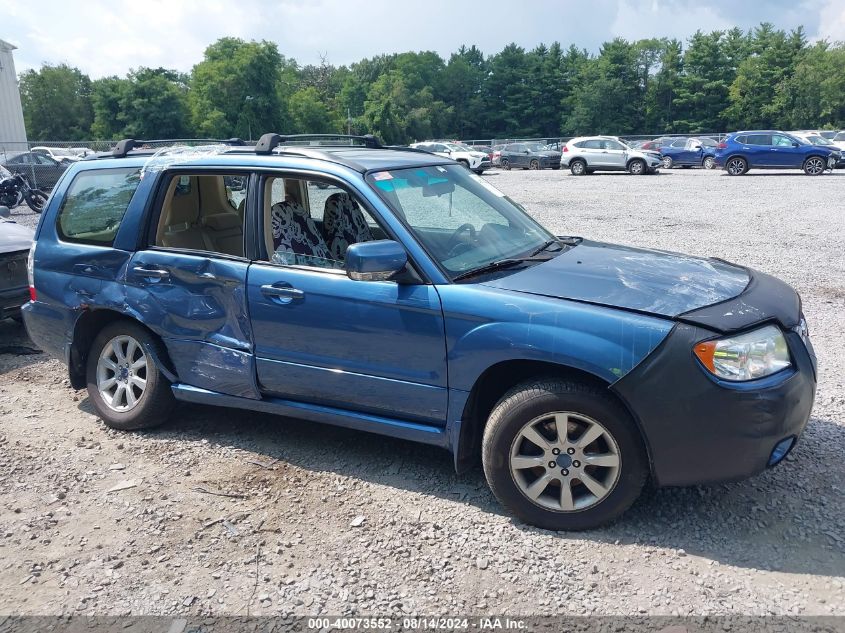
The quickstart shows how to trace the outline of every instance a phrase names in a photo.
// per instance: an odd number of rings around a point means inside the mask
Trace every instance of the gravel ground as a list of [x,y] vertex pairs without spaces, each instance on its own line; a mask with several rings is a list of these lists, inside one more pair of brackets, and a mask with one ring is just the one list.
[[[185,405],[170,425],[154,431],[126,434],[108,430],[95,416],[85,393],[70,389],[63,365],[44,356],[0,353],[0,613],[120,615],[356,614],[788,614],[845,615],[845,364],[842,353],[845,318],[845,225],[842,209],[845,171],[812,179],[797,173],[760,173],[732,179],[716,171],[675,170],[648,177],[609,174],[576,178],[565,172],[491,172],[488,178],[556,232],[730,259],[779,276],[800,290],[819,359],[820,379],[815,411],[803,440],[784,464],[741,484],[649,491],[617,524],[585,534],[551,533],[522,525],[503,514],[486,487],[480,468],[457,478],[445,451],[390,439],[248,412]],[[31,345],[18,324],[0,321],[0,346]],[[33,224],[34,216],[18,208],[12,215]]]

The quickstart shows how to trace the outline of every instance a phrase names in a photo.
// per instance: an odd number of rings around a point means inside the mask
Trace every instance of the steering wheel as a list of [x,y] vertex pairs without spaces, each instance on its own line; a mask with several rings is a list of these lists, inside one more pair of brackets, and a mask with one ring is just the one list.
[[[450,237],[447,243],[448,250],[447,259],[460,255],[459,248],[470,247],[470,242],[476,241],[476,230],[473,224],[468,223],[464,223],[457,228]],[[468,233],[469,241],[463,239],[461,234]]]

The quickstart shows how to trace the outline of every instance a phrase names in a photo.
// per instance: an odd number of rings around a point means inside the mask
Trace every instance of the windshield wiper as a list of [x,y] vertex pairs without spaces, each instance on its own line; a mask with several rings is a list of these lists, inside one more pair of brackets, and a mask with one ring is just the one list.
[[459,274],[451,279],[454,281],[458,281],[478,275],[487,273],[521,264],[522,264],[527,260],[522,258],[509,258],[491,262],[482,266]]
[[533,257],[537,255],[545,250],[551,246],[555,244],[559,244],[559,250],[563,248],[558,239],[554,238],[556,239],[551,239],[547,241],[537,249],[530,253],[528,257]]

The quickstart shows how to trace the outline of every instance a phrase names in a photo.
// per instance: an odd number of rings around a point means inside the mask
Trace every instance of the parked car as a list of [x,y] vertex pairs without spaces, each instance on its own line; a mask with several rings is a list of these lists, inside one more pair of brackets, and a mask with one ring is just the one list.
[[86,157],[95,153],[91,148],[83,147],[72,147],[67,149],[73,153],[81,159]]
[[491,161],[493,166],[500,167],[501,153],[502,149],[507,145],[505,144],[499,144],[492,146],[492,152]]
[[679,137],[661,137],[648,141],[644,141],[637,149],[643,150],[656,151],[660,151],[661,147],[669,144],[673,141]]
[[23,152],[7,159],[4,165],[10,172],[23,175],[33,187],[45,190],[52,189],[58,180],[72,162],[60,162],[47,155],[34,152]]
[[692,137],[676,139],[669,144],[660,148],[664,168],[669,169],[676,167],[700,167],[711,170],[715,165],[715,155],[718,144],[713,139]]
[[822,130],[817,133],[824,138],[834,141],[845,141],[845,131],[829,130]]
[[41,146],[31,147],[31,152],[49,156],[58,162],[76,162],[82,158],[78,153],[69,148],[64,148]]
[[467,146],[452,142],[427,141],[422,143],[415,143],[410,145],[411,148],[420,149],[441,156],[450,158],[462,164],[467,168],[479,174],[492,166],[491,160],[486,153],[473,150]]
[[599,171],[627,171],[635,175],[640,175],[648,173],[657,173],[662,163],[660,155],[655,152],[649,152],[632,149],[616,137],[606,136],[597,136],[593,137],[578,137],[569,141],[564,148],[562,163],[563,167],[568,167],[573,175],[584,175]]
[[[369,136],[366,147],[277,147],[284,137],[269,134],[255,145],[214,153],[178,154],[150,163],[154,150],[132,152],[133,141],[119,142],[112,158],[82,160],[73,166],[48,202],[29,261],[30,300],[22,310],[32,341],[68,364],[70,385],[87,388],[91,404],[106,424],[120,431],[150,427],[166,422],[178,401],[263,411],[418,441],[450,450],[460,471],[480,457],[489,484],[500,501],[522,521],[553,530],[590,528],[614,519],[633,503],[647,480],[660,485],[686,485],[746,478],[782,461],[796,443],[810,415],[816,386],[815,357],[796,291],[773,277],[727,262],[552,235],[506,196],[453,161],[433,154],[381,147]],[[226,177],[249,179],[242,207],[236,210],[225,185]]]
[[522,142],[520,143],[511,143],[504,146],[500,151],[499,163],[502,169],[507,170],[514,168],[519,168],[535,170],[551,168],[555,170],[560,169],[561,159],[561,153],[553,150],[545,150],[542,144],[534,142]]
[[0,319],[11,318],[20,318],[20,308],[29,298],[27,275],[27,259],[34,235],[34,231],[9,219],[9,208],[0,206]]
[[731,133],[723,142],[719,143],[715,157],[716,166],[726,170],[729,175],[736,176],[745,174],[750,169],[801,169],[808,175],[820,175],[827,169],[832,169],[840,159],[840,153],[827,147],[809,144],[781,131],[761,130]]
[[839,152],[839,158],[835,165],[836,168],[845,168],[845,142],[837,143],[825,138],[814,132],[808,131],[803,132],[789,132],[790,135],[800,140],[812,145],[818,145]]

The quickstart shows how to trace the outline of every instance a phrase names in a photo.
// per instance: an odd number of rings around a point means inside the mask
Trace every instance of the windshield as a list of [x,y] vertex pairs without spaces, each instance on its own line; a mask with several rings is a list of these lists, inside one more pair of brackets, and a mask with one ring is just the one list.
[[538,143],[525,143],[525,145],[530,151],[535,152],[546,151],[548,146]]
[[469,152],[474,151],[468,146],[456,143],[446,143],[447,147],[453,151]]
[[367,176],[368,181],[399,218],[403,220],[430,254],[451,278],[503,259],[528,256],[555,237],[531,218],[522,208],[480,177],[469,172],[462,166],[449,165],[406,168],[372,173]]
[[820,136],[814,135],[810,135],[803,138],[810,143],[816,145],[834,145],[831,141]]

